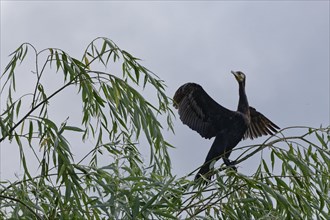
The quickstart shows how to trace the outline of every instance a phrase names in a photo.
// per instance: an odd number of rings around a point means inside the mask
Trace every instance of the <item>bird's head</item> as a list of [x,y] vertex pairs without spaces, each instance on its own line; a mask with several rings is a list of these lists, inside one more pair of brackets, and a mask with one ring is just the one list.
[[239,71],[231,71],[231,73],[235,76],[236,80],[240,83],[244,83],[246,78],[245,74],[243,72]]

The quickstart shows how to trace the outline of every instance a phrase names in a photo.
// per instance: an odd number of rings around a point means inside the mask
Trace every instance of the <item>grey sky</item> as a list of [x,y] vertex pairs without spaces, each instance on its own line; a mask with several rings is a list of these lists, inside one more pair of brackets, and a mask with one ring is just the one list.
[[[249,103],[281,127],[300,125],[312,126],[329,125],[329,1],[252,1],[166,2],[134,2],[90,1],[37,1],[33,2],[1,1],[1,72],[9,60],[8,55],[23,42],[31,42],[38,50],[50,47],[58,47],[76,56],[80,57],[89,42],[99,36],[107,37],[132,54],[143,59],[142,64],[149,68],[165,81],[168,86],[167,94],[171,97],[180,85],[186,82],[195,82],[201,84],[208,93],[223,106],[232,109],[236,109],[238,98],[238,85],[229,70],[240,70],[247,74],[247,92]],[[176,135],[167,134],[170,143],[177,147],[171,151],[174,174],[185,175],[203,163],[212,141],[204,139],[184,125],[177,119],[175,123]],[[18,153],[7,145],[2,145],[0,150],[2,177],[18,171]],[[254,170],[256,161],[247,161],[244,169]],[[261,140],[240,142],[239,147],[251,143],[261,143]],[[4,168],[9,166],[14,168],[8,170]],[[62,100],[64,104],[70,101]]]

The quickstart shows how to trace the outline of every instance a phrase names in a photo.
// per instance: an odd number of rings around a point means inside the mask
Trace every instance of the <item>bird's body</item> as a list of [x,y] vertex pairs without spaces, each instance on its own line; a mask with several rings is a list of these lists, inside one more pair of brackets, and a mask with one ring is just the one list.
[[203,137],[208,139],[215,137],[214,141],[203,165],[196,176],[196,179],[203,175],[210,179],[212,175],[207,175],[211,168],[210,166],[212,162],[222,158],[227,166],[233,165],[229,158],[232,149],[243,139],[248,138],[252,139],[263,135],[272,134],[277,131],[278,127],[263,115],[255,110],[254,108],[249,106],[245,90],[245,75],[241,72],[232,72],[235,76],[239,84],[239,102],[237,111],[232,111],[225,108],[212,99],[204,90],[200,85],[193,83],[187,83],[181,86],[176,92],[173,99],[175,108],[177,108],[182,122],[187,125],[192,129],[196,131]]

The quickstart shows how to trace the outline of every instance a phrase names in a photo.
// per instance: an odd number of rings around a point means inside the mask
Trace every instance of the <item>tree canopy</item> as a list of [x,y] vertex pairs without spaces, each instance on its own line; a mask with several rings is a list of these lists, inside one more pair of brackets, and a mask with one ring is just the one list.
[[[14,180],[0,179],[0,219],[201,219],[330,219],[330,152],[329,148],[330,128],[292,127],[283,129],[260,144],[235,148],[243,153],[237,158],[237,165],[256,154],[260,154],[260,162],[253,175],[247,175],[220,167],[214,179],[207,185],[192,181],[194,172],[182,177],[174,176],[171,171],[171,161],[167,150],[173,145],[164,138],[164,128],[174,132],[172,121],[174,115],[171,108],[172,101],[166,92],[166,84],[155,74],[141,64],[139,59],[119,47],[111,39],[99,37],[92,41],[84,51],[81,58],[76,58],[59,48],[47,48],[39,51],[29,43],[22,44],[10,55],[11,59],[1,75],[0,152],[3,147],[18,148],[23,174]],[[70,120],[70,114],[61,122],[52,110],[57,103],[55,98],[66,92],[80,104],[75,106],[75,111],[79,121]],[[31,73],[24,72],[33,82],[28,91],[21,90],[27,82],[19,71],[21,63],[27,62],[27,57],[32,60]],[[81,158],[77,158],[74,151],[80,151],[81,146],[88,147],[88,152]],[[49,75],[59,80],[55,88],[49,89]],[[61,106],[61,114],[66,114],[66,106]],[[141,152],[148,152],[148,158]],[[2,164],[2,170],[7,164]],[[28,151],[33,153],[27,156]]]

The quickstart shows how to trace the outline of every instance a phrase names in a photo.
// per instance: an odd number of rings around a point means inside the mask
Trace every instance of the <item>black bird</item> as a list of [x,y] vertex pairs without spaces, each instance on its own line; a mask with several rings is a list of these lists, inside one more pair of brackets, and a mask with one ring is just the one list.
[[200,85],[193,83],[187,83],[181,86],[176,92],[173,98],[174,107],[178,109],[178,112],[183,123],[199,133],[203,137],[208,139],[215,137],[214,141],[204,163],[197,174],[195,180],[199,179],[201,175],[210,180],[212,175],[208,172],[212,169],[212,162],[222,158],[225,164],[230,167],[234,167],[235,163],[229,159],[232,149],[243,139],[249,138],[253,139],[265,135],[276,133],[279,127],[254,108],[249,106],[247,97],[245,91],[245,85],[246,77],[244,73],[240,71],[230,71],[235,77],[239,85],[239,101],[237,111],[232,111],[220,105],[209,96]]

